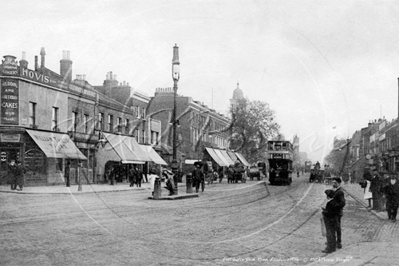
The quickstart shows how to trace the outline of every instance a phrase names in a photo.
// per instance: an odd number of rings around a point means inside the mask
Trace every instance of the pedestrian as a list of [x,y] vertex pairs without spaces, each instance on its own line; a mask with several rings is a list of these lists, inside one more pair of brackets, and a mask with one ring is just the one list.
[[380,205],[382,194],[381,190],[382,188],[382,182],[381,178],[378,173],[376,169],[374,169],[371,181],[370,190],[372,194],[373,205],[372,209],[376,211],[381,211],[381,203]]
[[131,167],[129,170],[128,174],[129,182],[129,187],[134,187],[135,181],[136,183],[135,179],[136,175],[134,167]]
[[109,172],[110,185],[114,185],[115,177],[115,171],[114,167],[111,166]]
[[11,186],[11,190],[16,190],[17,188],[17,166],[14,159],[13,158],[10,162],[10,164],[8,166],[8,174]]
[[202,191],[203,193],[205,185],[205,180],[204,174],[200,168],[201,168],[201,165],[199,163],[195,165],[196,168],[194,169],[192,173],[193,179],[195,183],[196,192],[198,193],[200,185],[201,185]]
[[166,186],[163,188],[165,188],[169,191],[169,195],[167,196],[171,196],[174,195],[174,190],[175,192],[174,186],[173,173],[170,171],[168,171],[166,183]]
[[228,183],[234,183],[234,172],[233,165],[229,165],[228,169],[227,170],[227,175]]
[[24,175],[26,171],[25,170],[20,161],[17,161],[16,172],[16,183],[19,187],[18,191],[19,190],[21,191],[23,190],[24,182]]
[[335,177],[332,181],[332,184],[334,192],[333,199],[337,201],[338,215],[334,217],[336,217],[336,246],[339,249],[343,248],[342,247],[342,239],[341,234],[342,236],[341,227],[341,219],[343,215],[343,209],[346,203],[344,193],[341,187],[341,183],[342,181],[339,177]]
[[396,222],[396,218],[399,206],[399,183],[396,178],[395,175],[391,175],[390,178],[390,183],[386,186],[384,187],[383,191],[386,196],[387,201],[386,204],[386,210],[388,214],[388,219],[394,221],[392,222]]
[[160,178],[156,175],[156,172],[154,170],[150,169],[149,174],[149,180],[151,187],[150,185],[150,189],[152,196],[154,196],[154,192],[155,182],[156,178]]
[[221,178],[220,180],[219,177],[219,175],[217,171],[215,169],[213,172],[213,177],[211,177],[215,180],[214,181],[218,180],[219,179],[219,180],[219,183],[221,183]]
[[148,162],[146,162],[143,166],[143,182],[149,182],[148,177],[149,168],[148,167]]
[[64,175],[66,183],[66,187],[70,187],[70,161],[68,160],[66,165],[65,168]]
[[137,187],[141,187],[141,184],[143,176],[142,171],[138,168],[136,167],[135,171],[136,173],[136,185]]
[[371,207],[372,194],[370,190],[370,188],[371,182],[368,180],[364,180],[361,185],[361,186],[364,190],[364,199],[368,201],[368,207],[371,208],[372,206]]
[[335,252],[338,246],[337,242],[337,235],[339,226],[338,224],[339,210],[340,212],[339,204],[338,200],[334,198],[335,191],[332,189],[326,189],[325,192],[327,199],[326,207],[322,209],[322,213],[325,226],[326,229],[327,247],[321,252],[326,253],[330,253]]

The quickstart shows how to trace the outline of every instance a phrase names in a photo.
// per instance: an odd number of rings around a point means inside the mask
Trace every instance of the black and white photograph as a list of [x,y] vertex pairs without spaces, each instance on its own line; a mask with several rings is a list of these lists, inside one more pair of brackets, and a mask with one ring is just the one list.
[[0,17],[0,266],[101,265],[227,265],[397,265],[399,259],[399,122],[399,2],[392,0],[280,0],[59,0],[1,1]]

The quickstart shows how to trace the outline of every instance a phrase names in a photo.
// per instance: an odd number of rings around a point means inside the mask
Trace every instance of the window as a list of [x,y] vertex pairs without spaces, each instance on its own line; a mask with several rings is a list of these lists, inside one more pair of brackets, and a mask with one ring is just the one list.
[[78,113],[76,112],[72,112],[72,131],[75,132],[77,131],[78,119]]
[[154,131],[151,131],[151,143],[152,145],[156,145],[160,144],[158,142],[159,133]]
[[53,107],[52,110],[52,131],[59,131],[58,124],[58,109],[57,107]]
[[135,136],[137,143],[139,140],[139,131],[137,128],[135,131]]
[[117,132],[123,133],[122,132],[122,118],[118,117],[117,120]]
[[142,108],[142,118],[145,119],[146,113],[146,109],[144,108]]
[[86,114],[85,113],[83,118],[84,118],[83,124],[84,122],[84,133],[87,134],[88,132],[88,124],[89,116]]
[[130,130],[129,125],[129,121],[130,123],[129,119],[125,119],[125,134],[129,134],[129,128]]
[[29,102],[29,119],[30,127],[35,127],[36,125],[36,103],[32,102]]
[[99,113],[98,128],[99,130],[103,131],[104,129],[104,113]]
[[136,117],[139,118],[140,118],[140,110],[139,106],[137,106],[135,107],[136,111]]
[[113,117],[112,115],[108,115],[108,126],[109,132],[113,132]]

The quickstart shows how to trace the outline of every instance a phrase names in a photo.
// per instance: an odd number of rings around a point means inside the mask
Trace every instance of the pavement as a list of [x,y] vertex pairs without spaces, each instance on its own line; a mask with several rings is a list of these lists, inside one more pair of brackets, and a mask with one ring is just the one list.
[[[361,242],[338,249],[336,252],[329,254],[323,257],[316,258],[312,258],[313,262],[309,265],[364,265],[378,265],[384,266],[397,265],[397,261],[399,260],[399,240],[398,243],[392,242]],[[342,184],[341,186],[347,193],[351,197],[369,211],[371,215],[376,215],[379,219],[388,221],[387,212],[377,212],[368,208],[368,201],[363,199],[364,190],[360,186],[359,184]],[[345,214],[345,208],[344,210],[344,216]]]
[[[24,187],[22,191],[18,190],[11,190],[10,185],[4,186],[6,185],[0,185],[0,193],[32,194],[72,194],[95,193],[100,193],[128,191],[147,191],[150,199],[151,197],[151,185],[148,181],[141,184],[141,187],[130,187],[128,182],[123,182],[121,183],[116,183],[115,185],[103,184],[87,184],[81,185],[81,190],[79,190],[79,186],[75,184],[68,187],[61,185],[52,186],[48,186]],[[169,200],[195,197],[199,197],[197,193],[186,193],[186,183],[178,183],[178,195],[168,196],[168,191],[162,187],[164,187],[166,182],[162,182],[161,199]]]

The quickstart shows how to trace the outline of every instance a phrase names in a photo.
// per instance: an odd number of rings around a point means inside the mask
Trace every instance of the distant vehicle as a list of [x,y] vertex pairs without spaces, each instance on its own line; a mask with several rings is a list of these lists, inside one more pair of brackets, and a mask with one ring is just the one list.
[[255,165],[249,167],[249,174],[250,180],[253,180],[254,177],[258,178],[256,179],[258,180],[262,179],[260,178],[261,176],[259,167]]
[[293,152],[293,148],[292,144],[288,141],[268,141],[268,149],[269,171],[269,181],[271,185],[279,184],[286,185],[290,185],[292,182],[292,170]]

